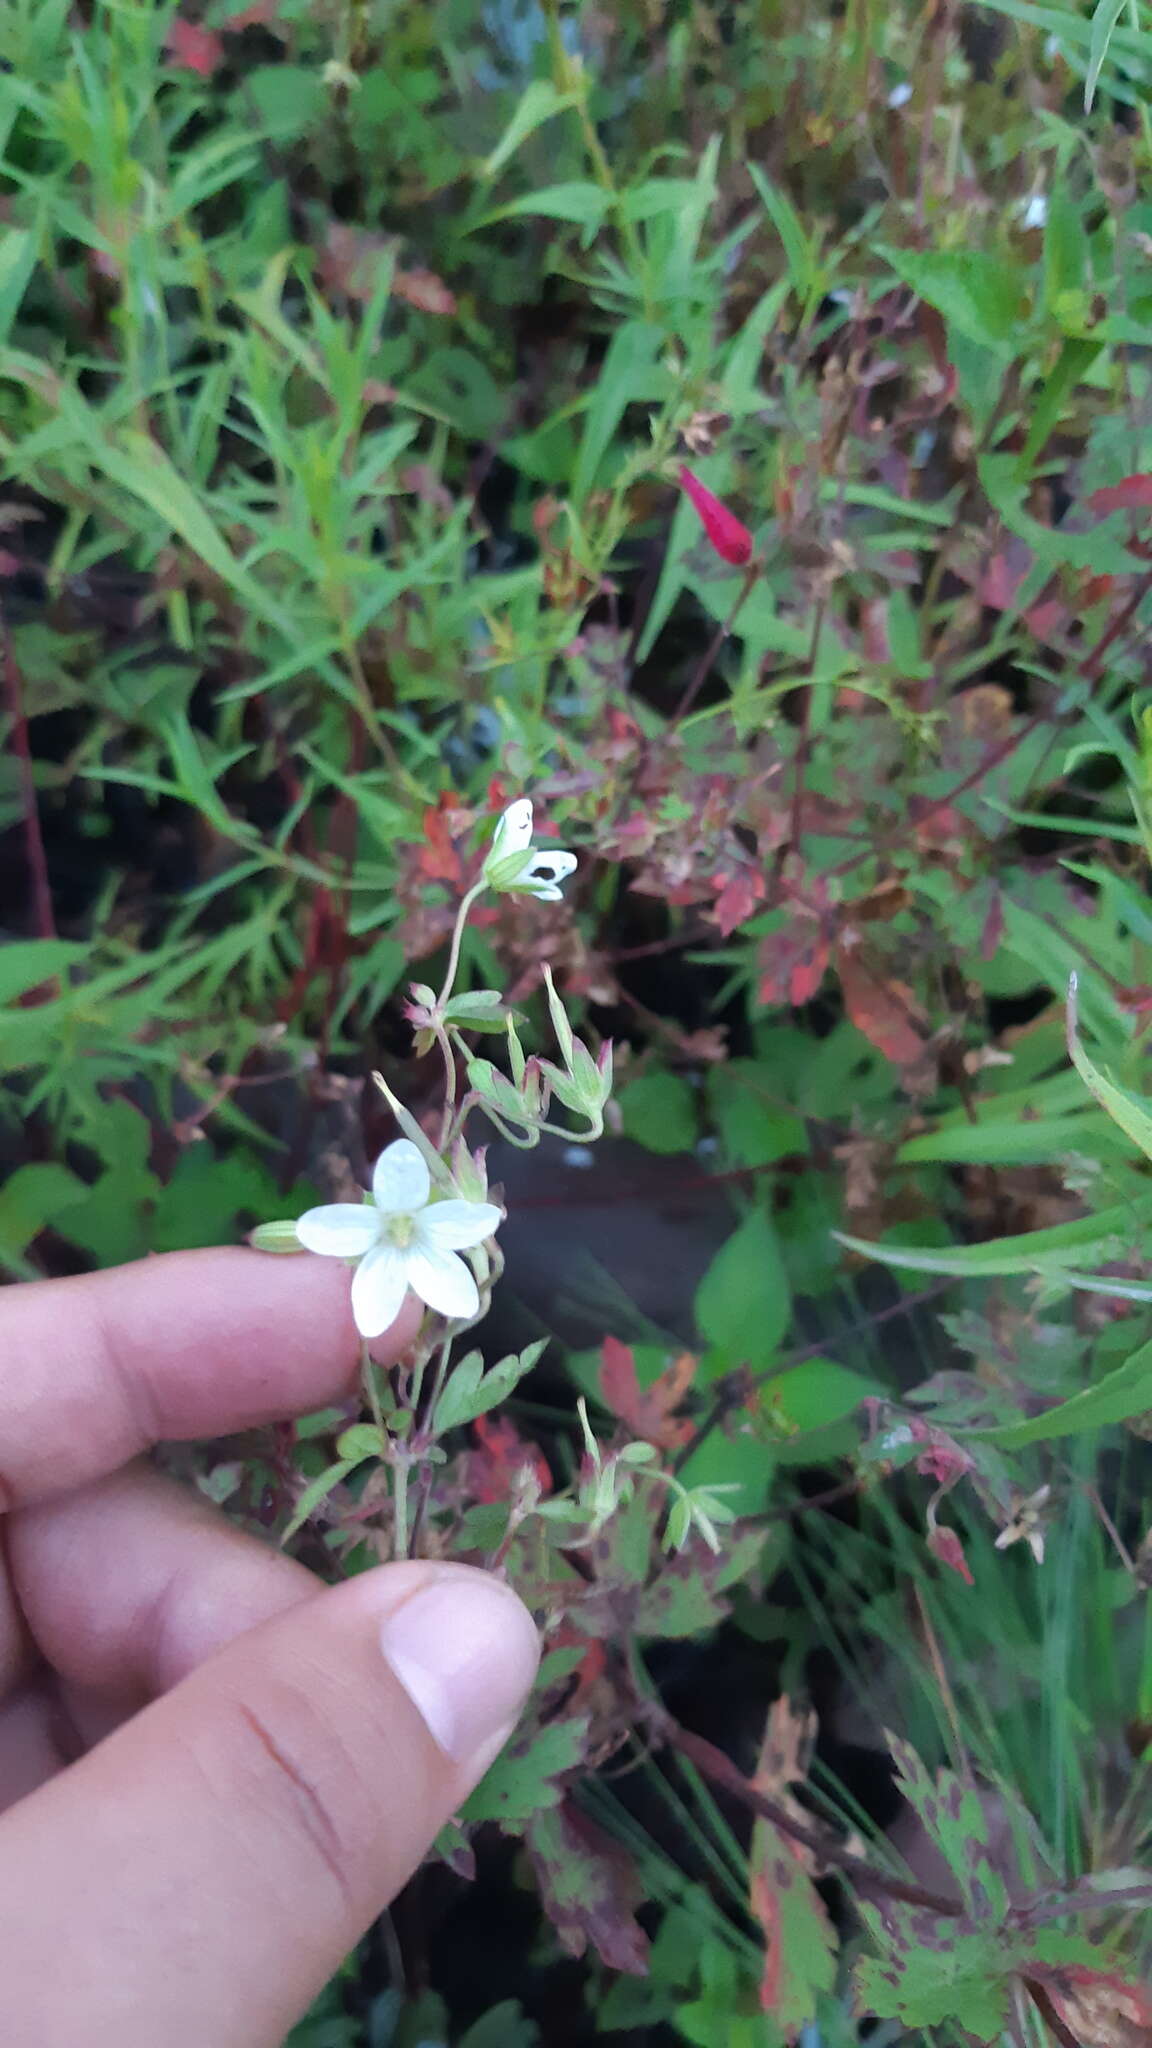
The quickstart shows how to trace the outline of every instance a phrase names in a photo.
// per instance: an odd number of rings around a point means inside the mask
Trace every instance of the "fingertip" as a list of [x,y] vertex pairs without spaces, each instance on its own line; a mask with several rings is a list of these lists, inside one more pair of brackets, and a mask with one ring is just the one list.
[[539,1636],[531,1615],[511,1587],[490,1574],[461,1564],[438,1563],[409,1567],[415,1575],[410,1591],[394,1577],[404,1567],[390,1567],[391,1581],[383,1582],[390,1601],[380,1629],[380,1645],[387,1664],[416,1707],[439,1748],[475,1782],[512,1731],[534,1682],[540,1654]]

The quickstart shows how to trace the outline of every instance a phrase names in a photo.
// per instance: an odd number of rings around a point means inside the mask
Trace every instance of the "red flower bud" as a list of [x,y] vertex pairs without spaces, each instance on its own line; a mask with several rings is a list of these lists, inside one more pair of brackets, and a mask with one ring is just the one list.
[[750,560],[753,547],[753,537],[750,531],[685,465],[680,465],[679,482],[691,500],[713,548],[723,560],[735,566],[745,566]]
[[974,1578],[966,1559],[959,1537],[954,1530],[948,1527],[933,1525],[927,1530],[927,1547],[933,1555],[964,1579],[967,1584],[974,1585]]

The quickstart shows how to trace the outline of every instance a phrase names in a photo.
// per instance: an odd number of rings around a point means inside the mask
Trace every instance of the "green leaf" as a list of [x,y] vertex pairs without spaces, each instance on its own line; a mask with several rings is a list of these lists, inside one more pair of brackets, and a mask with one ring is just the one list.
[[433,1428],[437,1437],[453,1427],[460,1426],[493,1409],[509,1397],[518,1383],[536,1364],[547,1344],[547,1339],[535,1341],[519,1354],[506,1356],[481,1378],[481,1353],[471,1352],[454,1370],[437,1403]]
[[[725,1535],[725,1550],[719,1557],[708,1553],[698,1538],[667,1561],[654,1579],[641,1591],[633,1622],[636,1635],[681,1639],[705,1633],[716,1627],[729,1611],[729,1601],[723,1597],[727,1589],[756,1570],[765,1549],[765,1531],[761,1528]],[[690,1506],[678,1497],[669,1516],[669,1537],[684,1545],[690,1534]]]
[[1152,1215],[1152,1194],[1058,1226],[963,1247],[924,1248],[866,1241],[838,1231],[833,1233],[837,1241],[849,1249],[885,1264],[912,1271],[945,1275],[963,1279],[1029,1273],[1104,1262],[1139,1245],[1142,1227]]
[[1085,112],[1091,112],[1100,75],[1115,30],[1126,5],[1126,0],[1098,0],[1091,21],[1088,68],[1085,80],[1084,97]]
[[284,143],[306,135],[324,119],[329,103],[320,70],[291,64],[260,65],[245,72],[243,99],[251,103],[245,110],[244,118],[250,122],[252,103],[260,123],[270,135]]
[[661,328],[635,320],[626,322],[616,330],[594,384],[571,489],[574,502],[581,506],[598,482],[601,466],[626,411],[631,404],[655,398],[668,381],[667,371],[659,368],[666,338]]
[[808,1143],[804,1120],[775,1097],[767,1065],[758,1061],[737,1059],[715,1067],[708,1076],[708,1102],[728,1161],[733,1165],[753,1168],[771,1164],[789,1155],[807,1153]]
[[531,192],[489,213],[476,225],[480,228],[515,216],[535,216],[559,220],[583,227],[589,236],[600,228],[610,203],[609,197],[602,188],[588,181],[563,182]]
[[36,264],[36,239],[31,229],[5,229],[0,245],[0,345],[6,343]]
[[880,250],[898,276],[925,302],[935,307],[953,327],[970,339],[1003,354],[1014,353],[1021,343],[1026,308],[1019,265],[980,251],[963,249],[918,252],[887,247]]
[[450,998],[442,1013],[446,1022],[452,1022],[459,1028],[474,1030],[504,1032],[506,1012],[501,994],[495,990],[476,990]]
[[79,944],[54,939],[11,942],[0,947],[0,1006],[7,1006],[29,991],[66,973],[68,968],[85,954],[87,949]]
[[793,1846],[777,1827],[759,1818],[754,1825],[750,1853],[749,1893],[751,1907],[763,1930],[765,1950],[761,2002],[789,2041],[816,2019],[819,1994],[831,1991],[837,1978],[837,1936],[815,1883],[798,1862]]
[[575,1717],[544,1728],[527,1740],[514,1738],[467,1800],[459,1816],[466,1824],[492,1820],[516,1829],[534,1815],[557,1805],[563,1793],[559,1780],[576,1770],[583,1760],[588,1729],[588,1717]]
[[791,1311],[790,1291],[775,1229],[765,1209],[753,1209],[711,1263],[696,1293],[695,1316],[702,1335],[728,1365],[748,1364],[759,1368],[770,1361],[789,1326]]
[[575,92],[561,93],[549,79],[535,79],[527,87],[500,141],[481,166],[481,174],[488,179],[493,178],[516,151],[522,142],[545,122],[576,103]]
[[21,1266],[26,1246],[46,1227],[70,1208],[87,1201],[90,1191],[87,1185],[63,1165],[51,1162],[36,1162],[19,1167],[0,1188],[0,1263]]
[[538,2048],[540,2034],[536,2023],[526,2016],[519,2000],[509,1999],[491,2008],[475,2022],[459,2040],[459,2048]]
[[886,1393],[881,1380],[854,1371],[829,1358],[813,1357],[802,1362],[768,1383],[764,1393],[765,1403],[773,1411],[777,1411],[800,1432],[823,1428],[852,1414],[864,1399]]
[[697,1108],[694,1093],[685,1079],[667,1072],[655,1072],[640,1076],[622,1089],[617,1099],[622,1115],[625,1134],[650,1151],[661,1154],[691,1152],[697,1137]]
[[807,304],[820,275],[816,247],[806,233],[799,215],[782,190],[773,185],[757,164],[749,160],[748,170],[779,236],[785,254],[791,286],[802,306]]
[[306,1487],[298,1500],[294,1511],[280,1538],[282,1546],[287,1544],[312,1516],[315,1511],[358,1464],[364,1462],[363,1457],[340,1460],[329,1467]]
[[948,1124],[904,1142],[895,1156],[899,1164],[946,1162],[997,1166],[1057,1162],[1074,1154],[1093,1158],[1116,1151],[1120,1142],[1108,1124],[1090,1112],[1063,1117],[1011,1120],[1000,1117]]
[[361,1423],[353,1425],[341,1433],[335,1445],[338,1459],[343,1462],[356,1463],[384,1456],[385,1439],[380,1429],[373,1424]]
[[1152,1158],[1152,1117],[1139,1097],[1107,1079],[1084,1051],[1077,1032],[1077,977],[1074,973],[1069,982],[1067,1017],[1069,1056],[1086,1085],[1110,1116],[1146,1157]]

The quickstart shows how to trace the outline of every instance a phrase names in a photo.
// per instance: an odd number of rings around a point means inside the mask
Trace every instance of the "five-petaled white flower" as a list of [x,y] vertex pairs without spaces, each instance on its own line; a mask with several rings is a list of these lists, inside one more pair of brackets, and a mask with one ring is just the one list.
[[365,1339],[380,1335],[395,1321],[409,1287],[431,1308],[446,1317],[468,1319],[478,1313],[479,1297],[475,1276],[457,1252],[478,1246],[495,1232],[504,1213],[494,1204],[455,1198],[431,1202],[430,1170],[415,1143],[401,1138],[385,1148],[374,1168],[371,1204],[335,1203],[313,1208],[298,1219],[296,1230],[299,1243],[310,1252],[359,1261],[352,1282],[352,1308],[358,1330]]
[[507,807],[497,823],[491,847],[484,863],[483,874],[489,885],[499,891],[525,891],[543,900],[560,901],[562,893],[559,884],[571,875],[577,864],[576,855],[566,850],[532,849],[533,805],[529,798],[520,798]]

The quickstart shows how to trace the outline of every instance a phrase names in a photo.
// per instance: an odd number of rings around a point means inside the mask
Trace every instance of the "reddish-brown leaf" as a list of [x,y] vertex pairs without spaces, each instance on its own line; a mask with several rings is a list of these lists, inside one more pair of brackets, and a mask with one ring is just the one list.
[[916,1025],[922,1016],[910,989],[897,979],[887,978],[869,965],[856,945],[843,942],[837,947],[836,961],[847,1014],[866,1038],[896,1066],[911,1066],[921,1059],[925,1044]]
[[1143,509],[1152,507],[1152,474],[1144,473],[1131,475],[1112,486],[1106,486],[1091,492],[1087,501],[1091,510],[1104,517],[1117,510],[1132,509]]
[[582,1955],[590,1942],[609,1969],[644,1977],[648,1970],[648,1940],[634,1916],[646,1896],[634,1864],[626,1850],[567,1799],[558,1806],[533,1817],[525,1836],[546,1911],[564,1949],[574,1956]]
[[633,1350],[610,1334],[603,1340],[599,1381],[601,1396],[613,1414],[623,1421],[636,1437],[665,1450],[675,1450],[691,1440],[695,1429],[689,1420],[675,1418],[673,1414],[693,1382],[697,1360],[691,1353],[680,1354],[647,1389],[640,1389]]
[[763,939],[757,953],[759,1002],[769,1007],[787,1005],[799,1007],[811,1000],[818,991],[831,957],[831,939],[810,917],[798,917],[794,924]]
[[457,297],[437,274],[425,268],[418,268],[395,271],[391,288],[396,296],[416,309],[432,314],[448,316],[457,312]]
[[551,1492],[553,1481],[548,1463],[539,1447],[521,1437],[514,1424],[509,1418],[481,1416],[472,1425],[478,1447],[467,1453],[467,1484],[476,1503],[493,1503],[507,1500],[519,1475],[526,1469],[533,1474],[543,1495]]
[[427,880],[443,880],[458,884],[462,879],[462,860],[453,837],[453,825],[458,814],[457,799],[450,793],[443,793],[437,805],[426,808],[423,818],[424,843],[418,854],[418,866]]
[[190,71],[204,78],[211,78],[223,60],[224,49],[221,37],[209,29],[178,17],[173,20],[167,34],[165,49],[170,61],[175,68]]
[[739,869],[733,875],[714,877],[714,885],[720,888],[712,913],[714,920],[725,938],[750,918],[765,895],[765,881],[762,873],[752,869]]
[[1125,1981],[1121,1976],[1076,1963],[1042,1967],[1030,1966],[1027,1975],[1041,1981],[1054,2010],[1082,2048],[1147,2048],[1152,2038],[1152,1989]]

